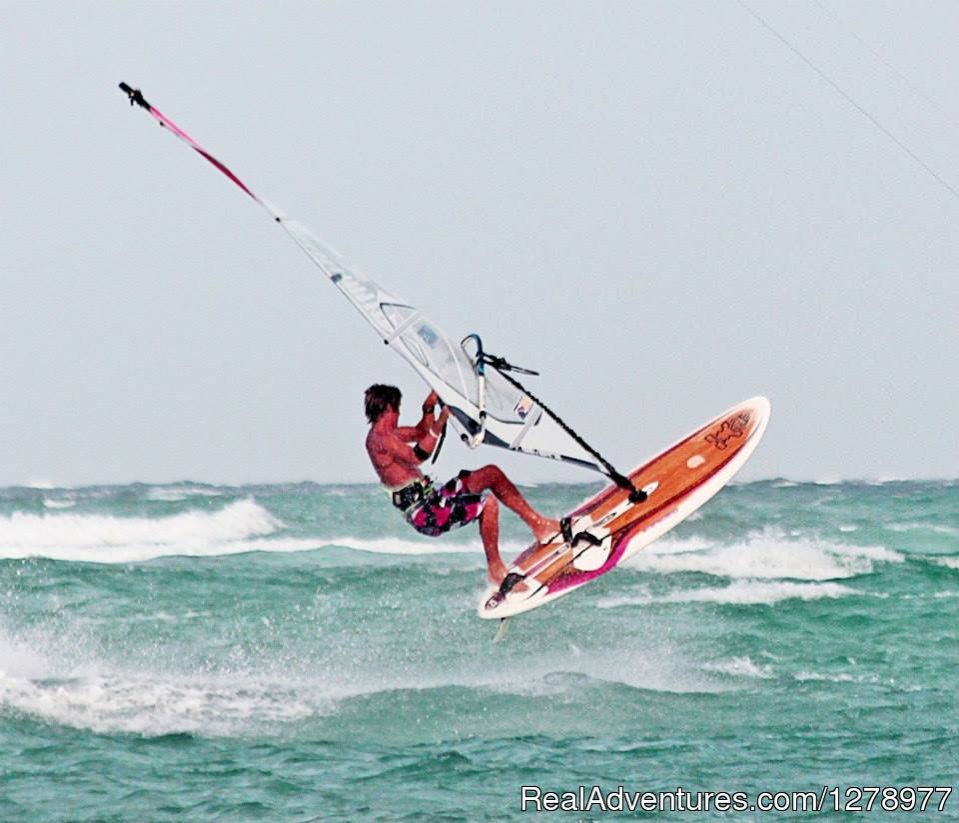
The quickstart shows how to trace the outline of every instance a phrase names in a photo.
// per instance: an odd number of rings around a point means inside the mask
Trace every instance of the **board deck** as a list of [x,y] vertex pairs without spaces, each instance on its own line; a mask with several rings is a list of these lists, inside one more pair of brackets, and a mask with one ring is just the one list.
[[[629,492],[613,484],[569,513],[574,539],[572,546],[559,535],[547,544],[534,543],[517,557],[508,571],[524,576],[525,590],[514,589],[504,594],[491,585],[479,603],[479,616],[485,619],[506,618],[535,608],[568,593],[615,568],[621,562],[680,523],[716,494],[746,462],[764,433],[771,409],[765,397],[754,397],[725,412],[627,475],[636,487],[647,492],[647,500],[636,504],[629,502]],[[574,538],[585,531],[596,540]]]

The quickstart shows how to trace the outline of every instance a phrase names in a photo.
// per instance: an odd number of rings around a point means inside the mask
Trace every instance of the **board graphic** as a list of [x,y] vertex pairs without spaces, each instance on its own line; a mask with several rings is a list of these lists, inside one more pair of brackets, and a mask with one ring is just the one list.
[[535,543],[518,556],[508,571],[507,580],[516,584],[488,588],[479,605],[479,616],[488,619],[509,617],[543,605],[601,576],[681,522],[714,496],[746,462],[764,433],[771,408],[765,397],[753,397],[724,413],[627,475],[634,485],[646,493],[645,501],[632,503],[627,490],[613,484],[568,514],[566,535],[559,534],[547,544]]

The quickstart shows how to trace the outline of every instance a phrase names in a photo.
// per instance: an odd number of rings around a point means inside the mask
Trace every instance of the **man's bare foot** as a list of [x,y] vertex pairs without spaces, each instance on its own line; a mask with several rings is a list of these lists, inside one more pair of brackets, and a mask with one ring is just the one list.
[[553,538],[560,534],[561,530],[560,521],[546,518],[541,518],[541,524],[534,531],[534,535],[539,543],[544,544],[548,542]]
[[490,583],[498,586],[506,576],[508,570],[502,562],[497,563],[490,563],[488,566],[488,579]]

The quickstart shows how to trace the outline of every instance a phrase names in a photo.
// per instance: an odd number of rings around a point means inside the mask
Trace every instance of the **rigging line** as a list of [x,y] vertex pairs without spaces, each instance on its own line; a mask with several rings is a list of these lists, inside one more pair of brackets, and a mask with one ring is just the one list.
[[828,75],[807,57],[794,45],[781,34],[764,18],[753,9],[743,0],[735,0],[738,4],[804,62],[848,102],[853,106],[915,162],[944,187],[952,195],[959,201],[959,191],[948,182],[864,107],[845,91]]
[[637,488],[631,479],[620,472],[554,411],[526,387],[496,366],[491,364],[506,381],[527,395],[537,404],[568,434],[585,450],[600,462],[606,471],[607,476],[622,488],[630,492],[629,498],[631,502],[644,502],[648,496],[645,491]]
[[897,76],[900,81],[914,93],[936,108],[941,109],[941,103],[930,95],[918,84],[906,75],[887,57],[878,49],[873,46],[857,33],[849,23],[828,8],[819,0],[813,0],[823,13],[829,17],[842,29],[865,49]]

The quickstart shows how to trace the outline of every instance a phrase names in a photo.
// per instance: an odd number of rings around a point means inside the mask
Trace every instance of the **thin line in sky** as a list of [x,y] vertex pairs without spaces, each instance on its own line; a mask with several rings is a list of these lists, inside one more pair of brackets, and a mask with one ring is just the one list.
[[892,72],[915,94],[938,109],[942,108],[940,101],[936,100],[924,89],[905,74],[887,57],[863,38],[852,28],[850,24],[824,5],[820,0],[814,0],[816,4],[824,14],[831,18],[834,23],[859,43],[862,48],[869,52]]
[[781,34],[764,18],[753,9],[743,0],[737,0],[738,4],[795,54],[846,100],[868,119],[873,125],[883,133],[914,161],[943,186],[950,193],[959,201],[959,191],[948,182],[864,107],[860,104],[828,75],[807,57],[792,43]]

